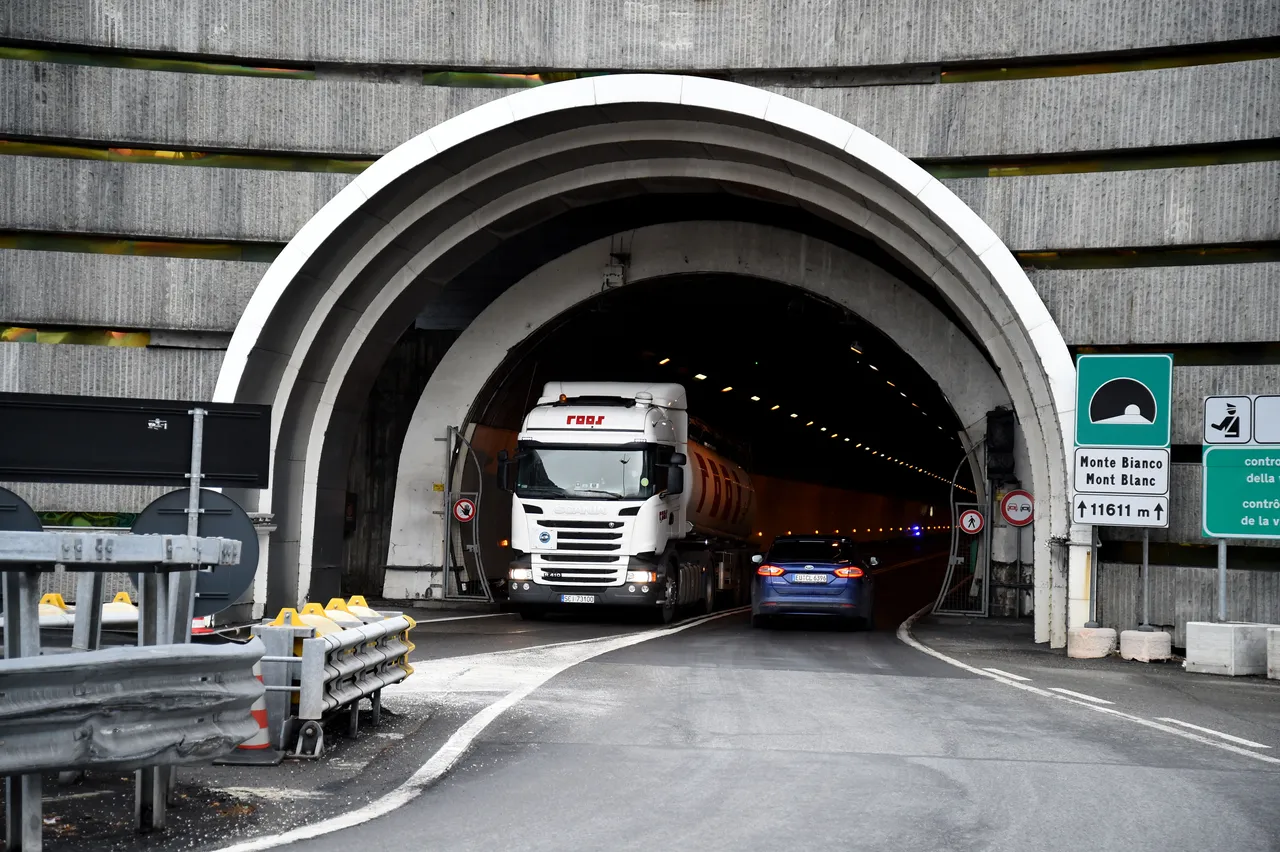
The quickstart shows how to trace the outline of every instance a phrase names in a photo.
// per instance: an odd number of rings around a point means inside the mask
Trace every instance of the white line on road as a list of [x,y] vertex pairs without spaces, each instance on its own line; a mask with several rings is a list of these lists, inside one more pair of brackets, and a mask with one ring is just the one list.
[[1269,749],[1270,746],[1238,737],[1219,731],[1172,718],[1162,717],[1159,721],[1167,722],[1222,738],[1229,741],[1255,748]]
[[647,641],[662,638],[711,621],[744,612],[747,608],[741,607],[687,621],[677,625],[630,634],[610,636],[595,640],[585,640],[582,644],[594,642],[597,647],[586,649],[583,654],[558,663],[539,672],[537,676],[485,707],[465,722],[409,779],[387,794],[358,809],[317,823],[223,847],[216,852],[256,852],[318,837],[363,824],[391,812],[412,801],[450,770],[488,725],[543,684],[570,668],[597,656]]
[[1196,734],[1107,707],[1097,705],[1016,681],[970,665],[931,648],[918,641],[911,635],[910,630],[915,621],[934,607],[930,603],[911,616],[898,627],[897,636],[899,640],[919,651],[953,666],[996,681],[1011,687],[1045,697],[1060,700],[1160,731],[1269,764],[1280,765],[1280,759]]
[[988,667],[984,669],[984,671],[996,674],[1016,681],[1025,682],[1030,682],[1032,679],[1019,675],[1015,674],[995,668]]
[[476,619],[500,617],[510,617],[516,615],[516,613],[487,613],[473,615],[426,619],[416,621],[418,625]]
[[1050,691],[1056,692],[1065,695],[1071,696],[1075,698],[1101,705],[1110,705],[1115,703],[1110,701],[1086,694],[1058,687],[1049,687]]

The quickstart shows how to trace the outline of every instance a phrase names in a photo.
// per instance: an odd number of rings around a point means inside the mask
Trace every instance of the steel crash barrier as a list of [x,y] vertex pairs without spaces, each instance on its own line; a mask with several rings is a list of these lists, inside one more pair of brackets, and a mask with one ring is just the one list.
[[[301,610],[283,609],[273,621],[255,626],[254,633],[267,650],[260,663],[266,692],[267,737],[278,759],[286,751],[295,758],[318,758],[324,750],[324,720],[346,712],[350,737],[358,734],[360,702],[369,698],[374,725],[381,720],[381,689],[405,680],[414,671],[407,657],[414,648],[408,634],[417,624],[412,618],[398,613],[379,612],[369,608],[361,597],[345,601],[336,598],[323,607],[311,602]],[[246,757],[243,762],[260,762]]]

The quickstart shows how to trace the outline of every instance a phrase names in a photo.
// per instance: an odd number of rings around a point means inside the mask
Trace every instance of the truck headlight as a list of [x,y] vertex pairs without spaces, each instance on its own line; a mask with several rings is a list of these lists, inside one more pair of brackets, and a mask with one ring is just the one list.
[[511,568],[509,571],[509,579],[513,581],[525,581],[533,579],[533,572],[531,568]]
[[628,571],[626,574],[625,582],[630,583],[657,583],[657,573],[649,571]]

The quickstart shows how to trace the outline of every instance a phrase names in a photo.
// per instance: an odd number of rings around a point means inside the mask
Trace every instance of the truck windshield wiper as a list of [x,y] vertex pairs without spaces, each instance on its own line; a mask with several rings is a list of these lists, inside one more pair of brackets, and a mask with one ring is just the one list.
[[528,486],[518,489],[518,496],[527,497],[542,494],[556,496],[566,496],[567,492],[562,488],[555,486]]
[[590,489],[575,489],[576,493],[589,494],[598,494],[605,495],[617,499],[622,499],[624,495],[609,491]]

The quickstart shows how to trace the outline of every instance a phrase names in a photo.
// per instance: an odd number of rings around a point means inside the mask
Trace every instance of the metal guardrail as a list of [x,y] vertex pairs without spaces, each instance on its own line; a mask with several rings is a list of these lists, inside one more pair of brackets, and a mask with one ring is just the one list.
[[39,656],[6,661],[1,669],[3,699],[0,703],[0,775],[78,769],[119,771],[204,760],[229,751],[254,734],[258,725],[249,712],[253,702],[263,695],[263,687],[251,671],[266,649],[257,639],[247,644],[121,647],[95,651]]
[[414,648],[408,634],[417,623],[409,616],[399,615],[318,635],[315,616],[308,617],[308,610],[324,611],[313,605],[300,615],[294,610],[284,610],[273,623],[256,626],[254,635],[262,640],[268,652],[262,659],[262,669],[267,692],[269,738],[275,748],[288,751],[292,742],[291,757],[319,758],[324,747],[323,719],[344,710],[348,713],[348,733],[354,737],[358,732],[358,713],[361,700],[370,699],[374,725],[380,721],[381,689],[405,680],[413,671],[407,657]]
[[[240,561],[241,542],[231,539],[185,535],[114,535],[42,532],[12,526],[39,527],[38,519],[25,503],[5,490],[7,515],[1,519],[0,585],[3,589],[4,660],[0,662],[0,771],[5,777],[5,844],[8,849],[35,852],[42,847],[42,772],[57,769],[138,767],[135,821],[139,828],[161,829],[165,823],[165,804],[174,780],[171,765],[184,759],[184,749],[202,759],[210,748],[235,748],[227,740],[254,729],[238,726],[238,712],[247,720],[257,686],[250,685],[242,710],[220,705],[210,701],[212,686],[227,679],[225,665],[243,665],[250,676],[254,658],[262,656],[261,644],[230,656],[208,673],[198,668],[210,649],[184,644],[172,645],[167,618],[167,573],[193,580],[196,570],[207,565],[234,565]],[[74,645],[83,653],[40,656],[39,577],[59,563],[91,580],[110,567],[129,566],[140,572],[139,647],[97,651],[102,610],[90,604],[76,621]],[[192,700],[190,675],[205,680],[202,699]],[[166,671],[162,678],[143,673],[140,667],[155,664]]]

